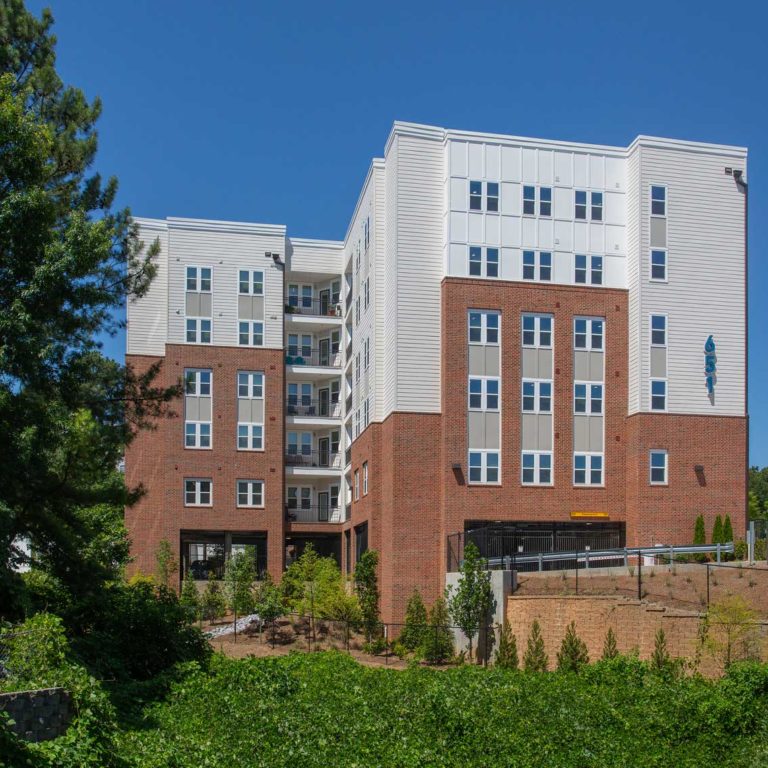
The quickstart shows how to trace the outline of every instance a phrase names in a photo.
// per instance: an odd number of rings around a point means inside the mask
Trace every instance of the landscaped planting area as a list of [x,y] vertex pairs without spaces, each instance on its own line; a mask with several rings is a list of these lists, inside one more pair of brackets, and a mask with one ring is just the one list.
[[416,666],[405,671],[365,668],[341,653],[332,652],[263,659],[230,660],[216,655],[208,671],[191,665],[162,701],[148,704],[118,738],[119,750],[131,764],[143,768],[221,766],[415,766],[596,766],[757,766],[767,764],[768,666],[736,665],[725,679],[715,683],[697,679],[673,679],[653,673],[643,663],[621,658],[584,668],[580,673],[529,673],[466,666],[441,672]]

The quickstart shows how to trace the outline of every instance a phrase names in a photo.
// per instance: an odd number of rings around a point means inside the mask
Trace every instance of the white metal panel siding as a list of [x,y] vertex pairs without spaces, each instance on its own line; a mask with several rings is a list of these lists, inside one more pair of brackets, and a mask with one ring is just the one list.
[[371,273],[372,285],[372,297],[374,316],[374,327],[371,351],[374,381],[374,407],[371,413],[371,420],[382,421],[384,417],[384,408],[385,390],[383,373],[385,369],[385,351],[383,341],[385,334],[386,315],[385,308],[385,283],[386,277],[385,254],[386,212],[385,204],[386,199],[385,171],[382,163],[377,163],[374,168],[373,177],[373,210],[371,227],[373,268]]
[[444,155],[441,140],[403,135],[398,137],[397,154],[397,230],[396,234],[397,302],[397,375],[395,408],[400,411],[439,412],[441,407],[441,294],[440,287],[443,274],[443,211],[446,204],[443,193]]
[[168,232],[166,223],[160,220],[136,219],[140,230],[140,238],[144,243],[145,252],[157,238],[161,249],[156,260],[157,273],[147,293],[140,299],[127,302],[127,319],[126,348],[127,354],[164,356],[167,337],[168,300]]
[[265,258],[265,252],[279,253],[284,259],[286,242],[282,226],[248,230],[247,225],[242,225],[242,231],[214,222],[208,229],[205,222],[169,219],[169,300],[168,317],[169,343],[185,343],[185,269],[187,265],[212,266],[212,346],[238,346],[238,270],[243,269],[258,269],[264,271],[264,347],[283,349],[283,269],[277,267],[271,258]]
[[315,241],[307,239],[288,239],[288,245],[287,268],[289,273],[294,272],[315,273],[333,275],[336,279],[343,271],[343,243],[330,241]]
[[639,332],[641,311],[640,270],[640,217],[641,213],[640,200],[640,155],[643,149],[635,147],[628,157],[627,164],[626,226],[627,256],[627,286],[629,290],[628,303],[628,414],[637,413],[640,409],[640,353],[641,337]]
[[[676,413],[694,413],[742,416],[745,408],[744,198],[731,176],[725,174],[725,166],[745,168],[746,157],[643,146],[641,157],[641,241],[640,256],[641,314],[639,321],[641,368],[641,410],[649,409],[648,379],[650,364],[648,315],[665,312],[668,317],[668,411]],[[667,226],[668,284],[653,283],[648,280],[650,184],[667,185]],[[704,343],[711,333],[717,346],[717,380],[714,403],[710,402],[705,386],[704,365]]]

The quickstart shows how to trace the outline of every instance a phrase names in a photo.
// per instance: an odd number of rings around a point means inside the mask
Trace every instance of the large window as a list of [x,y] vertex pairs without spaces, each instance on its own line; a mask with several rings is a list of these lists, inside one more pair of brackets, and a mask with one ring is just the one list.
[[239,321],[238,327],[239,329],[238,339],[241,346],[263,346],[263,322],[259,321]]
[[184,484],[184,500],[185,506],[212,506],[212,481],[209,479],[185,479]]
[[469,452],[469,482],[473,484],[499,484],[499,452],[486,450],[478,451],[473,450]]
[[523,253],[523,270],[522,274],[524,280],[530,280],[551,281],[552,275],[552,252],[538,252],[525,250]]
[[599,318],[582,318],[578,317],[574,319],[574,347],[576,350],[599,351],[603,351],[603,341],[604,321]]
[[263,424],[241,422],[237,424],[237,446],[238,450],[244,450],[259,451],[263,450]]
[[189,421],[185,421],[185,448],[211,449],[211,422]]
[[474,310],[469,310],[468,314],[469,332],[469,344],[497,345],[499,342],[499,313],[497,312]]
[[666,315],[651,315],[650,321],[651,329],[651,345],[658,347],[667,347],[667,319]]
[[207,293],[211,292],[212,282],[212,269],[209,267],[187,266],[186,271],[186,290],[189,292],[202,292]]
[[499,184],[496,182],[484,182],[477,180],[472,180],[470,184],[469,207],[470,211],[476,211],[499,212]]
[[528,413],[539,413],[546,414],[552,412],[552,383],[548,380],[522,380],[522,411]]
[[649,480],[651,485],[666,485],[668,482],[668,454],[666,450],[651,450],[649,453]]
[[655,250],[651,250],[650,265],[650,279],[653,281],[658,281],[665,282],[667,279],[667,251],[654,249]]
[[368,495],[368,484],[369,480],[368,467],[368,462],[364,462],[362,466],[363,474],[363,485],[362,489],[363,495]]
[[587,216],[588,210],[592,221],[603,221],[603,193],[594,191],[589,193],[585,190],[575,190],[574,197],[574,218],[577,220],[587,220]]
[[248,270],[239,270],[239,293],[242,295],[252,295],[261,296],[264,292],[264,275],[263,271],[257,270],[252,271]]
[[469,410],[482,411],[499,411],[499,397],[500,381],[498,377],[469,377]]
[[552,326],[553,320],[551,316],[547,315],[522,314],[522,346],[536,348],[552,348]]
[[264,507],[264,483],[260,480],[237,480],[237,507]]
[[603,256],[589,256],[581,254],[575,254],[575,272],[574,279],[577,284],[583,284],[602,285],[603,281]]
[[287,433],[286,437],[287,447],[287,453],[290,455],[303,455],[308,456],[312,454],[313,437],[311,432],[294,432],[292,431]]
[[203,369],[185,369],[184,373],[185,385],[185,394],[192,396],[210,396],[211,392],[211,371]]
[[262,399],[264,395],[264,375],[260,372],[250,372],[240,371],[238,374],[238,398],[245,399]]
[[576,382],[574,385],[574,414],[581,414],[601,415],[603,412],[603,385],[599,384],[583,382]]
[[667,211],[667,189],[663,186],[651,185],[651,216],[666,217]]
[[574,456],[574,485],[581,486],[599,486],[603,484],[603,458],[602,454],[592,453],[576,453]]
[[552,452],[523,452],[521,461],[522,473],[521,480],[524,485],[552,485]]
[[667,384],[666,380],[660,379],[651,379],[650,382],[651,408],[652,411],[667,411]]
[[494,278],[499,276],[499,248],[485,248],[478,246],[469,246],[469,274],[472,276]]
[[204,318],[186,317],[186,340],[188,343],[211,344],[211,318]]
[[552,212],[552,187],[547,187],[523,186],[523,215],[536,215],[536,203],[538,198],[538,212],[541,217],[550,217]]

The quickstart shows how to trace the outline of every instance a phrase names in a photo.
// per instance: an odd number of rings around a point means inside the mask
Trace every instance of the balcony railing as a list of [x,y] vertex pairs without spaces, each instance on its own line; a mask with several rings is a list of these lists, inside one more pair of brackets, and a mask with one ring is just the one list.
[[293,348],[288,347],[285,359],[286,365],[292,365],[315,366],[337,368],[341,367],[341,354],[338,352],[332,352],[326,349],[313,349],[306,347]]
[[286,467],[305,467],[328,468],[341,469],[341,456],[338,451],[334,452],[330,450],[322,450],[302,451],[300,447],[292,447],[289,445],[286,452],[285,461]]
[[352,453],[351,448],[347,448],[345,451],[345,466],[351,464]]
[[289,522],[310,523],[320,522],[337,523],[343,522],[343,514],[340,506],[310,506],[308,507],[299,507],[293,508],[289,507],[286,511],[286,518]]
[[342,312],[340,300],[337,296],[336,301],[329,299],[321,298],[285,297],[285,314],[296,314],[323,317],[342,317]]
[[286,415],[291,416],[316,417],[333,418],[340,418],[341,414],[341,406],[339,402],[332,402],[321,400],[304,400],[293,402],[289,399],[286,405]]

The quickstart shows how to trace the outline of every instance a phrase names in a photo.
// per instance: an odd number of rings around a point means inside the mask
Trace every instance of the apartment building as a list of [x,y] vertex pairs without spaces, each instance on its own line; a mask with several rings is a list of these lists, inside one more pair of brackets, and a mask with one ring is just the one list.
[[730,514],[737,535],[744,535],[747,455],[745,205],[746,149],[640,136],[628,147],[597,146],[394,123],[382,159],[373,159],[343,242],[292,238],[285,226],[171,218],[139,221],[144,241],[160,240],[159,273],[147,296],[128,306],[127,361],[140,369],[160,361],[162,381],[185,383],[175,417],[138,436],[126,458],[127,481],[148,491],[126,514],[138,569],[152,570],[154,549],[162,538],[177,547],[181,571],[203,578],[220,572],[227,553],[254,544],[259,567],[276,578],[310,541],[349,572],[366,547],[379,551],[383,619],[397,621],[414,586],[430,600],[442,591],[453,536],[472,529],[515,529],[530,548],[690,543],[696,515],[703,514],[709,531],[716,515]]

